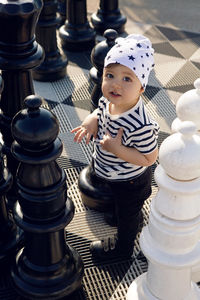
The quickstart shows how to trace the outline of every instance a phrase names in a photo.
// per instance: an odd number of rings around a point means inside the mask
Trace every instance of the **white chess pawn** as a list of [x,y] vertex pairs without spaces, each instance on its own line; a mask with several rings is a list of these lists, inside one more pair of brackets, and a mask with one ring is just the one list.
[[177,117],[172,123],[171,129],[175,132],[177,131],[177,128],[182,121],[190,121],[194,122],[196,126],[198,131],[200,131],[200,78],[199,78],[195,80],[194,85],[195,89],[190,90],[183,94],[178,100],[176,104],[176,111]]
[[[195,89],[190,90],[183,94],[178,100],[176,105],[176,109],[177,117],[172,123],[172,127],[171,127],[173,132],[176,132],[182,121],[193,121],[195,124],[197,128],[199,135],[200,133],[200,78],[198,78],[194,83],[194,85]],[[200,265],[197,265],[193,267],[192,278],[195,282],[200,282]]]
[[200,135],[197,134],[196,126],[190,121],[180,122],[178,131],[165,139],[161,145],[159,152],[159,158],[160,162],[155,171],[155,179],[158,185],[158,191],[156,195],[152,200],[149,220],[149,224],[143,228],[140,238],[140,245],[142,250],[148,261],[148,271],[137,278],[128,289],[127,300],[200,300],[200,290],[196,284],[192,280],[192,267],[200,263],[200,235],[200,148]]

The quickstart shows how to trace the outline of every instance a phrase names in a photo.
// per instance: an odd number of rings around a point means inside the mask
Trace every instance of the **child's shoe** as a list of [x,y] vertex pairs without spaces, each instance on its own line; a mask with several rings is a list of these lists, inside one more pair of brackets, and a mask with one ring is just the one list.
[[95,258],[104,259],[108,259],[116,257],[121,257],[129,259],[131,258],[133,251],[133,249],[131,252],[123,249],[120,246],[118,240],[116,236],[112,236],[112,237],[105,238],[104,240],[95,241],[90,244],[90,249],[91,253]]

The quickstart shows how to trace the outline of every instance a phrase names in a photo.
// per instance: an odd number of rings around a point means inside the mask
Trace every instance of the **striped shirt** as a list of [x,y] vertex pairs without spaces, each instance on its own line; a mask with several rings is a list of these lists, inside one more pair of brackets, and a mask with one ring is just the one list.
[[123,128],[122,145],[129,147],[133,147],[143,154],[148,154],[155,150],[157,146],[157,142],[159,126],[155,121],[151,119],[147,112],[141,97],[135,106],[129,110],[119,115],[111,115],[109,112],[109,101],[104,97],[99,98],[98,117],[98,132],[97,137],[94,141],[94,150],[93,155],[95,172],[97,176],[103,177],[104,179],[117,181],[118,180],[130,180],[142,174],[146,169],[146,167],[135,165],[125,161],[117,157],[112,153],[102,149],[100,142],[107,131],[114,137],[117,135],[119,128]]

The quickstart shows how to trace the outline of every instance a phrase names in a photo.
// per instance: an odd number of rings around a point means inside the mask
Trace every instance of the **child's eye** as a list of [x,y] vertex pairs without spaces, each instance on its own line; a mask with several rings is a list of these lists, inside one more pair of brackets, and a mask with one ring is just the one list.
[[107,73],[106,76],[108,78],[113,78],[113,75],[111,73]]
[[125,81],[130,82],[131,80],[131,78],[126,76],[122,79]]

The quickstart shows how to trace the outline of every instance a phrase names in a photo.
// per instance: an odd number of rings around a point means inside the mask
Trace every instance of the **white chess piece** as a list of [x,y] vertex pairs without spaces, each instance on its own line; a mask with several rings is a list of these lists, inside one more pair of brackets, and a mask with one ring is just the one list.
[[190,90],[183,94],[178,100],[176,104],[176,111],[177,117],[172,123],[172,131],[176,132],[177,130],[177,126],[179,126],[180,122],[185,121],[190,121],[194,122],[196,126],[198,131],[200,131],[200,78],[199,78],[195,80],[194,85],[195,89]]
[[[186,121],[193,121],[195,124],[197,128],[199,135],[200,133],[200,79],[199,77],[196,81],[195,79],[194,85],[195,89],[190,90],[183,94],[178,100],[176,105],[176,109],[177,117],[172,123],[172,127],[171,127],[173,132],[176,132],[178,127],[179,127],[181,122]],[[195,265],[193,268],[192,275],[192,279],[196,282],[200,282],[200,263],[199,265]]]
[[189,121],[179,123],[177,132],[165,139],[161,145],[159,152],[159,158],[160,162],[155,171],[155,179],[158,185],[158,191],[156,195],[152,200],[149,220],[149,224],[143,228],[140,238],[141,249],[148,260],[148,271],[140,276],[130,285],[127,295],[127,300],[200,300],[200,290],[196,284],[192,280],[192,267],[200,263],[200,242],[199,244],[200,223],[200,137],[197,133],[194,123]]

